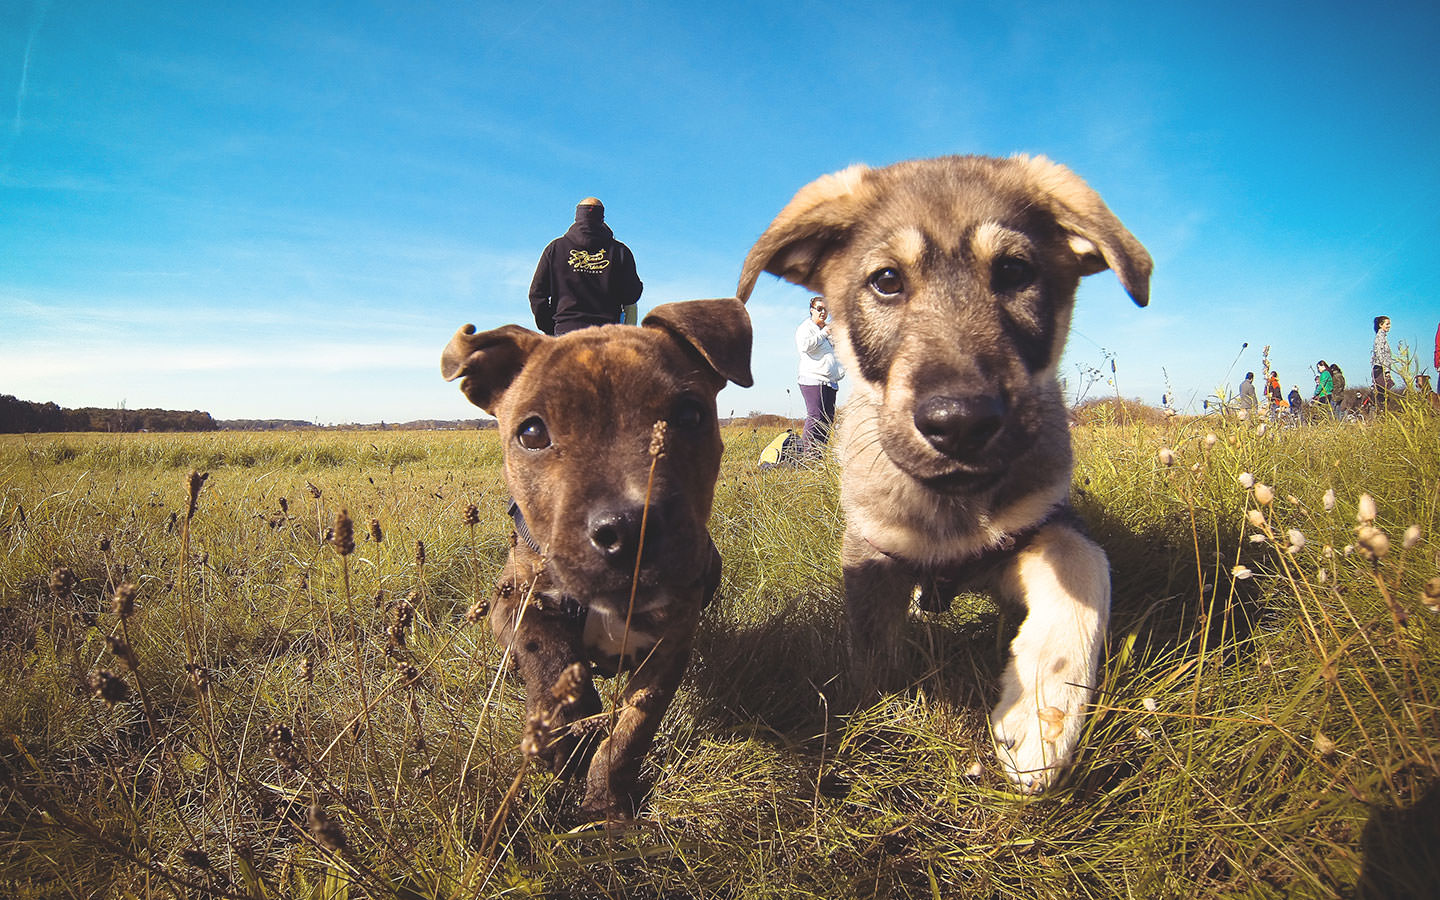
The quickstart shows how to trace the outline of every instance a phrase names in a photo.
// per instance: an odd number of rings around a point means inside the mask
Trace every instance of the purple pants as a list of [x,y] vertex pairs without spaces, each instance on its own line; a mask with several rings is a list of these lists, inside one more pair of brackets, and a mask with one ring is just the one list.
[[831,425],[834,419],[837,394],[837,389],[826,385],[814,385],[800,384],[799,388],[806,405],[806,421],[804,429],[804,452],[813,455],[819,455],[821,447],[828,441]]

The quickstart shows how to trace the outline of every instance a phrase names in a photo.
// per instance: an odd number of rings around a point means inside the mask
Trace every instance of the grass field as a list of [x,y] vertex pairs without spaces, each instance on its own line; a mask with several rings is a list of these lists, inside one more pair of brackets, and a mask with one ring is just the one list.
[[[579,786],[521,768],[522,697],[484,623],[466,621],[472,606],[489,595],[509,538],[496,432],[0,436],[0,895],[54,897],[1223,897],[1436,897],[1440,864],[1440,619],[1424,603],[1437,569],[1440,462],[1435,419],[1416,407],[1371,424],[1259,430],[1253,422],[1212,419],[1077,428],[1076,504],[1111,557],[1115,596],[1104,681],[1075,768],[1058,788],[1037,799],[1011,793],[990,752],[984,719],[1015,618],[982,596],[960,596],[949,613],[913,617],[908,633],[910,687],[865,708],[847,708],[839,589],[837,487],[834,467],[758,472],[753,464],[770,433],[730,428],[712,527],[726,564],[719,599],[706,614],[694,664],[646,766],[653,789],[642,821],[621,830],[579,828]],[[354,522],[355,552],[343,556],[325,537],[343,508]]]

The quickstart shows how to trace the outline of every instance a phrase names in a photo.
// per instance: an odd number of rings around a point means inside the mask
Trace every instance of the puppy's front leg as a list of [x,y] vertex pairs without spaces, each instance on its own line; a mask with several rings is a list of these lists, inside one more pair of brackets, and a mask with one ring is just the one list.
[[[591,680],[589,668],[580,649],[579,628],[575,621],[540,607],[532,601],[527,609],[524,594],[518,594],[509,599],[499,599],[490,620],[499,645],[508,648],[525,685],[527,717],[543,726],[539,756],[558,774],[572,774],[583,767],[590,744],[571,732],[569,724],[600,712],[602,705]],[[555,686],[567,668],[577,663],[584,667],[575,702],[566,706],[555,695]]]
[[677,622],[666,630],[665,635],[631,675],[619,702],[611,732],[595,751],[590,763],[582,811],[596,819],[633,818],[639,803],[638,778],[643,758],[650,748],[664,714],[673,699],[689,661],[700,604],[695,602],[686,622]]
[[1011,645],[1011,659],[1003,673],[1000,698],[990,717],[998,756],[1009,777],[1029,792],[1040,792],[1050,786],[1071,761],[1083,727],[1083,718],[1097,683],[1099,657],[1107,624],[1110,599],[1109,563],[1101,548],[1064,523],[1044,526],[1027,547],[1018,552],[1001,576],[1000,591],[1005,597],[1024,605],[1028,613]]
[[900,636],[916,581],[914,574],[903,564],[882,553],[848,526],[843,537],[841,550],[847,618],[849,625],[851,650],[855,667],[860,677],[862,691],[867,691],[881,683],[885,674],[894,670],[898,661]]

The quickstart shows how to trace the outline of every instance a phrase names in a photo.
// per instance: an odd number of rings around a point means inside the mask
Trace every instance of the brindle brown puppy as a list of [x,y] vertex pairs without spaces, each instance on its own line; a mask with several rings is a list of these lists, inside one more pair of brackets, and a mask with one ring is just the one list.
[[750,250],[737,294],[746,299],[763,270],[825,295],[835,318],[835,345],[856,382],[836,429],[846,527],[841,555],[851,639],[864,675],[891,662],[899,627],[917,584],[924,605],[948,604],[957,586],[986,586],[1026,609],[990,720],[998,754],[1009,776],[1026,790],[1042,791],[1072,759],[1096,680],[1110,602],[1109,564],[1102,550],[1084,535],[1068,505],[1072,462],[1065,407],[1057,377],[1079,279],[1111,267],[1138,306],[1147,304],[1151,258],[1093,191],[1068,169],[1042,158],[953,157],[911,161],[876,170],[855,166],[802,188]]
[[[448,381],[463,377],[460,388],[471,401],[496,416],[504,446],[505,477],[533,541],[515,540],[490,620],[497,640],[509,649],[526,684],[531,736],[556,771],[588,771],[583,809],[594,816],[627,817],[636,811],[638,771],[688,663],[698,618],[720,583],[720,558],[707,530],[722,450],[714,398],[727,381],[750,386],[751,325],[743,304],[734,298],[664,304],[655,308],[639,327],[603,326],[552,338],[512,325],[477,334],[469,324],[458,331],[442,355],[442,373]],[[592,680],[592,668],[603,675],[632,669],[613,728],[596,749],[594,742],[607,722]]]

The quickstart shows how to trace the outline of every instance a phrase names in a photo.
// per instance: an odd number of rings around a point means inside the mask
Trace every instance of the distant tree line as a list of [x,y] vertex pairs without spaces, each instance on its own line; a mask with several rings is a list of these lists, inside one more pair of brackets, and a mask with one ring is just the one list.
[[282,431],[314,429],[318,427],[314,423],[303,420],[262,419],[235,419],[233,420],[220,420],[216,423],[221,430],[234,431]]
[[229,431],[288,431],[297,430],[388,431],[392,430],[415,431],[492,429],[497,428],[495,419],[438,420],[430,419],[418,420],[401,423],[350,423],[323,425],[301,420],[261,419],[223,419],[217,421],[219,429]]
[[208,412],[149,409],[136,410],[87,408],[65,409],[52,402],[40,403],[21,400],[11,395],[0,395],[0,433],[63,432],[91,431],[108,432],[138,432],[215,431],[219,425]]
[[791,428],[797,431],[803,429],[804,419],[794,419],[773,414],[764,413],[752,410],[748,416],[721,419],[721,424],[725,425],[754,428],[779,429]]

